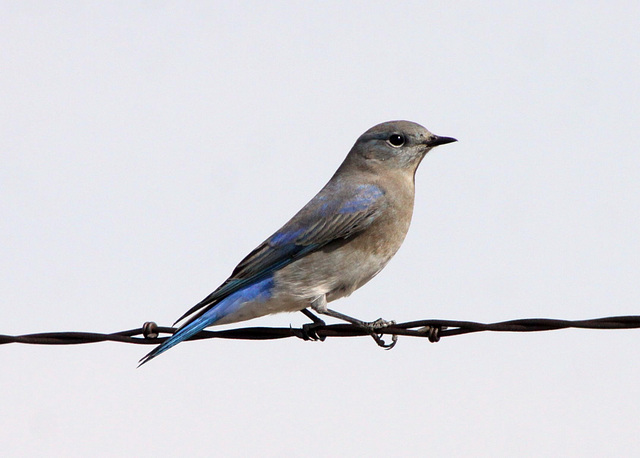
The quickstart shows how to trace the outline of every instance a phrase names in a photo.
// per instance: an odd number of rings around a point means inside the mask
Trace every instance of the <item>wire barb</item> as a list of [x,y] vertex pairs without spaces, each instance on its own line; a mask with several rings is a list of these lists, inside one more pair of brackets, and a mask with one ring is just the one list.
[[[513,320],[495,323],[483,323],[467,321],[439,320],[433,319],[391,324],[374,330],[381,341],[383,335],[392,335],[392,342],[384,345],[393,348],[398,336],[423,337],[434,343],[445,337],[485,331],[500,332],[532,332],[558,330],[570,328],[587,329],[640,329],[640,316],[618,316],[584,320],[562,320],[538,318]],[[173,335],[178,329],[171,327],[160,327],[154,322],[148,321],[141,328],[106,334],[82,332],[55,332],[31,334],[15,336],[0,335],[0,345],[12,343],[47,345],[73,345],[108,341],[147,345],[156,345],[167,339],[159,334]],[[270,340],[294,337],[304,340],[310,340],[310,328],[303,325],[301,328],[283,328],[251,327],[212,331],[203,331],[187,340],[196,340],[216,338],[255,340]],[[345,337],[370,336],[372,332],[357,325],[349,324],[326,324],[322,321],[311,324],[312,336],[321,341],[329,337]]]
[[159,334],[158,329],[158,327],[156,323],[152,321],[148,321],[143,324],[142,331],[144,338],[149,339],[157,338]]
[[440,334],[443,329],[447,329],[446,327],[432,326],[426,326],[418,329],[419,332],[423,332],[428,339],[432,343],[437,343],[440,339]]

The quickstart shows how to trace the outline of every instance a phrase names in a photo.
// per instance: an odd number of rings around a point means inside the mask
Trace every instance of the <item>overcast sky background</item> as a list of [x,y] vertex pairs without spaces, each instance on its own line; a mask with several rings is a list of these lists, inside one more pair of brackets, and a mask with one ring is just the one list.
[[[0,74],[0,334],[54,331],[114,332],[137,327],[149,319],[166,326],[219,285],[242,257],[284,223],[325,184],[360,134],[378,122],[406,118],[460,142],[431,151],[418,172],[415,217],[403,248],[381,274],[351,297],[332,304],[338,311],[369,320],[382,317],[401,321],[432,318],[490,321],[535,317],[574,319],[640,314],[640,6],[639,2],[327,2],[322,4],[210,2],[0,2],[1,69]],[[0,347],[0,445],[5,456],[182,456],[398,456],[402,455],[551,456],[615,456],[638,452],[640,420],[640,331],[569,330],[528,334],[479,334],[446,338],[436,345],[417,338],[401,338],[393,351],[381,351],[370,338],[259,342],[210,340],[184,343],[138,370],[135,365],[150,347],[111,343],[63,347],[8,345]],[[301,313],[257,319],[251,325],[286,326],[304,323]]]

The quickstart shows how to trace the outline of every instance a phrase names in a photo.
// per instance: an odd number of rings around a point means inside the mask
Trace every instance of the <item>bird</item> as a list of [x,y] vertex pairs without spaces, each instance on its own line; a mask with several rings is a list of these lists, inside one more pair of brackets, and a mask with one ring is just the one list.
[[371,128],[359,137],[338,169],[327,183],[297,214],[250,253],[236,266],[229,278],[210,294],[182,315],[174,324],[181,323],[177,331],[140,360],[140,366],[210,326],[239,322],[274,313],[302,311],[315,322],[323,323],[313,312],[347,321],[372,331],[391,323],[383,320],[368,323],[329,309],[328,303],[351,294],[378,274],[395,254],[405,239],[413,214],[416,171],[427,153],[436,146],[456,142],[455,138],[435,135],[417,123],[401,120],[381,123]]

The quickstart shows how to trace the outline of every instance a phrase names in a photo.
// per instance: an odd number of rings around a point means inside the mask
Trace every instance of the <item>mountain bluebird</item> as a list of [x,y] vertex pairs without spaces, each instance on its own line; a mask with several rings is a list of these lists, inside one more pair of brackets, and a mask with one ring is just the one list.
[[278,312],[302,311],[315,321],[320,322],[308,309],[357,324],[371,331],[389,322],[365,323],[327,308],[327,303],[348,295],[365,284],[380,272],[400,247],[409,228],[414,206],[415,173],[421,161],[433,147],[457,141],[453,138],[437,136],[418,124],[406,121],[391,121],[372,127],[358,139],[344,161],[323,189],[288,222],[241,261],[226,281],[213,292],[185,313],[178,321],[185,321],[176,333],[141,359],[143,364],[210,325],[238,322]]

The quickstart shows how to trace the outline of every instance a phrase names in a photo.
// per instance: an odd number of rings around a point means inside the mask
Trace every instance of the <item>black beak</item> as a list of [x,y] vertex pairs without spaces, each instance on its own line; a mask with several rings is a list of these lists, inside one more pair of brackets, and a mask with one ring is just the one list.
[[427,146],[432,147],[433,147],[454,142],[458,141],[457,140],[457,139],[451,137],[447,137],[434,135],[425,142]]

